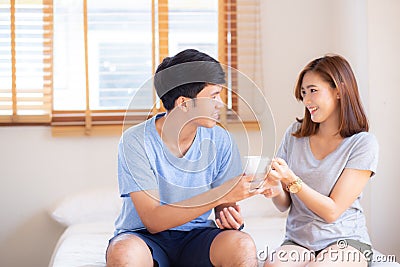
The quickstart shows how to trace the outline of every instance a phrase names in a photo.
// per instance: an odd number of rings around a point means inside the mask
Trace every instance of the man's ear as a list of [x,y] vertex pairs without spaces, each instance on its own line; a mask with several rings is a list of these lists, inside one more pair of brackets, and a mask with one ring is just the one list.
[[178,97],[175,101],[175,103],[176,107],[177,107],[183,111],[186,112],[188,111],[188,105],[187,98],[183,96]]

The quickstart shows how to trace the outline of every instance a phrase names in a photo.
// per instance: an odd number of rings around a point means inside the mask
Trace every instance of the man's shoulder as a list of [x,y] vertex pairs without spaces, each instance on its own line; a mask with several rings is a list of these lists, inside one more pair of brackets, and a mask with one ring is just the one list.
[[149,134],[151,127],[152,119],[148,119],[148,120],[142,122],[138,124],[132,126],[125,130],[122,135],[122,139],[135,139],[139,138],[139,139],[143,140],[144,137]]
[[202,132],[204,137],[208,137],[214,139],[230,139],[232,138],[231,134],[227,130],[222,127],[218,125],[215,126],[211,128],[206,128],[202,127],[200,128]]

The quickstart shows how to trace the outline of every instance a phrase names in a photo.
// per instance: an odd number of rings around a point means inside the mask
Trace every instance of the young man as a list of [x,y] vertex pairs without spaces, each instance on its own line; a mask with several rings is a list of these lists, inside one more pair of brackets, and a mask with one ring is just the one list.
[[[220,95],[222,86],[225,82],[224,73],[218,61],[203,53],[192,49],[183,51],[172,57],[164,59],[157,69],[154,81],[155,88],[167,111],[125,131],[119,144],[118,171],[120,193],[123,200],[122,210],[115,223],[116,227],[115,235],[110,241],[107,251],[107,266],[247,266],[257,266],[256,249],[253,241],[249,235],[239,231],[243,226],[243,220],[236,202],[254,195],[263,193],[263,188],[256,190],[249,190],[252,177],[242,175],[240,156],[235,143],[227,131],[216,125],[222,105]],[[213,208],[218,228],[213,221],[208,219]]]

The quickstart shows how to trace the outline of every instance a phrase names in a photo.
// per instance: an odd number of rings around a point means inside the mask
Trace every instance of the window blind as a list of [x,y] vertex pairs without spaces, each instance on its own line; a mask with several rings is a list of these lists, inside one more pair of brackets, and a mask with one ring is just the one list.
[[0,123],[5,124],[20,124],[49,123],[51,119],[52,103],[52,86],[53,80],[52,69],[52,43],[53,25],[52,0],[12,0],[10,1],[0,1],[0,114]]
[[268,108],[264,106],[258,107],[256,101],[263,97],[261,91],[263,86],[262,73],[261,37],[260,28],[260,0],[223,0],[220,4],[220,41],[223,45],[219,46],[219,58],[221,62],[227,66],[227,85],[228,89],[226,99],[227,107],[226,118],[227,122],[253,123],[257,129],[261,128],[257,121],[256,114],[260,110],[256,110]]
[[258,127],[261,127],[258,123],[259,119],[259,115],[270,107],[267,107],[263,93],[263,76],[262,55],[260,21],[261,17],[260,10],[260,0],[236,0],[240,12],[236,12],[237,16],[237,30],[238,38],[236,59],[237,58],[237,65],[240,72],[238,76],[237,87],[237,92],[240,96],[237,100],[237,110],[243,120],[257,122]]

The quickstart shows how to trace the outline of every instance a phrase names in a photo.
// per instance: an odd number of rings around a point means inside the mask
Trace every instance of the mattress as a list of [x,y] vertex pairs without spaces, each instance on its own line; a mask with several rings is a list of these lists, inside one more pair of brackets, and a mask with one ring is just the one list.
[[[48,267],[102,267],[106,266],[105,257],[108,241],[112,236],[114,229],[112,223],[83,223],[71,225],[67,228],[58,241]],[[277,247],[282,241],[284,234],[284,229],[285,219],[280,217],[278,218],[260,218],[250,218],[246,219],[244,231],[248,232],[254,238],[258,250],[262,250],[268,247]]]
[[[106,267],[105,257],[108,241],[113,236],[114,227],[112,222],[86,223],[73,224],[66,229],[58,241],[48,267]],[[245,220],[245,227],[243,231],[248,232],[253,238],[257,247],[257,252],[259,256],[263,256],[262,251],[270,251],[278,247],[284,239],[285,217],[252,217]],[[374,267],[399,267],[400,264],[393,262],[380,262],[377,260],[371,265]],[[383,254],[374,250],[374,258]],[[261,260],[258,266],[263,266]]]
[[64,232],[58,241],[49,264],[49,267],[92,267],[106,266],[105,255],[108,243],[108,241],[112,236],[114,229],[113,223],[83,223],[69,226]]

